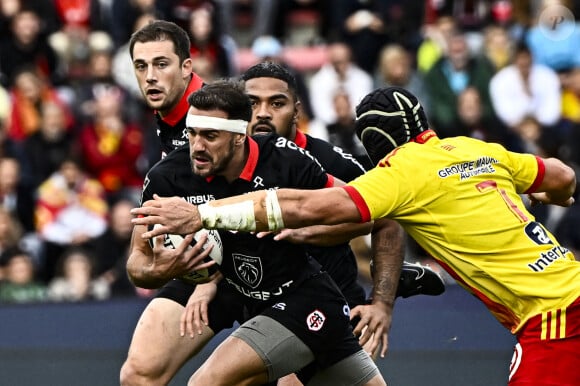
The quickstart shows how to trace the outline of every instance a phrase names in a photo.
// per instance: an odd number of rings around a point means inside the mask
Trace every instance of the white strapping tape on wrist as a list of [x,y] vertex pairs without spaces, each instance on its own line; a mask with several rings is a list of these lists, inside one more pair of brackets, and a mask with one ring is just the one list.
[[266,209],[266,213],[268,221],[268,227],[270,231],[274,231],[283,229],[284,225],[281,208],[277,196],[277,190],[267,190],[266,193],[265,203]]
[[211,229],[237,230],[242,231],[247,231],[251,232],[256,230],[256,223],[254,211],[254,204],[252,200],[248,200],[238,203],[220,206],[212,206],[206,203],[198,206],[200,217],[204,228]]
[[188,114],[186,118],[186,128],[199,128],[219,130],[227,131],[242,134],[246,134],[247,127],[248,125],[248,121],[242,120],[232,120],[223,118],[199,115]]

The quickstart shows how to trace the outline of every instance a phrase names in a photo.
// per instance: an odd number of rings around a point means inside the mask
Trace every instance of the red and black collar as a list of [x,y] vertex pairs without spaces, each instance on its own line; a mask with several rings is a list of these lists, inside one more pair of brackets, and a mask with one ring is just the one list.
[[[246,137],[249,147],[249,151],[248,158],[245,165],[238,178],[243,179],[247,181],[251,181],[253,175],[256,169],[258,163],[259,153],[259,148],[257,142],[248,136]],[[215,176],[211,175],[206,178],[206,181],[211,182]]]
[[305,134],[299,130],[297,128],[295,137],[293,141],[293,142],[297,144],[300,148],[305,149],[307,145],[307,138]]
[[195,91],[199,90],[203,85],[203,80],[196,74],[193,72],[188,86],[178,104],[171,110],[167,116],[161,118],[161,120],[171,126],[177,125],[183,118],[187,113],[189,109],[189,104],[187,100],[189,95]]

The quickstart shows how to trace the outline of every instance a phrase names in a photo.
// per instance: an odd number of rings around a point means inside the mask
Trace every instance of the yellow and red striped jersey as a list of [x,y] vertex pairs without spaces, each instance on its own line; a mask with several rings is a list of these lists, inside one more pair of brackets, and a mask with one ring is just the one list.
[[510,152],[500,145],[465,137],[439,139],[432,131],[423,133],[425,141],[421,144],[410,142],[394,150],[372,170],[348,184],[345,188],[356,203],[364,221],[386,217],[394,219],[463,286],[483,301],[498,320],[513,333],[517,332],[527,320],[536,315],[558,315],[580,296],[580,265],[566,247],[559,244],[552,234],[528,212],[519,194],[533,191],[541,184],[544,173],[544,161],[532,155]]

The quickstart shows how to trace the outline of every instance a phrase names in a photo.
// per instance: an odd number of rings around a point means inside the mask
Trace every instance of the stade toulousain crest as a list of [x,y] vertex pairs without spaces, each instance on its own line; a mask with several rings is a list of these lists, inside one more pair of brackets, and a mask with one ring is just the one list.
[[236,254],[232,254],[234,267],[237,275],[240,280],[247,285],[254,289],[259,286],[262,280],[263,276],[263,271],[261,261],[262,260],[258,257],[249,256],[235,253]]

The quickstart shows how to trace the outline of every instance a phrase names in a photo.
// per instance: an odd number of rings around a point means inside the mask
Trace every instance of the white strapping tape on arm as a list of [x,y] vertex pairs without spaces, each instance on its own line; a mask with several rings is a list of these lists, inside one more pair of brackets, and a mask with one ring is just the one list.
[[248,125],[248,121],[242,120],[232,120],[223,118],[208,116],[188,114],[186,118],[186,128],[200,128],[227,131],[242,134],[246,134],[247,127]]
[[276,190],[267,190],[266,193],[265,203],[268,222],[268,227],[270,231],[274,231],[283,229],[284,225],[281,208],[278,199]]
[[211,229],[240,230],[241,231],[256,231],[256,223],[254,211],[254,204],[252,200],[248,200],[239,203],[220,206],[212,206],[206,203],[198,206],[200,217],[204,228]]

